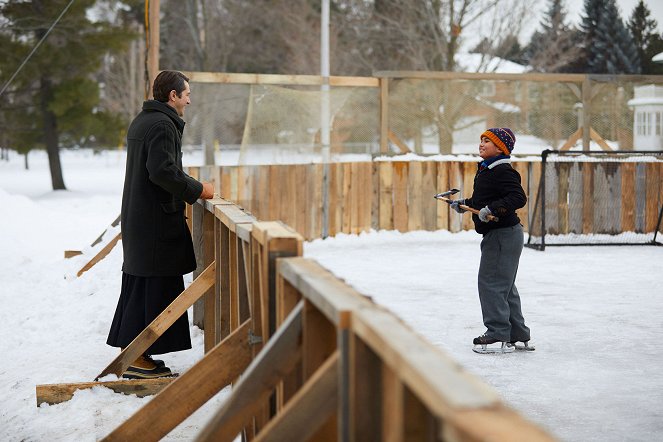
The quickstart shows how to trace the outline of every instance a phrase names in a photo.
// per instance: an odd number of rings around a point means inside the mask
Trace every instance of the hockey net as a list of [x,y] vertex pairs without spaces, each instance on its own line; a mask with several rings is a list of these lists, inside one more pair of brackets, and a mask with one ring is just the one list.
[[542,250],[547,246],[578,245],[616,245],[663,244],[661,219],[663,215],[663,151],[553,151],[547,150],[542,153],[541,176],[529,226],[528,246]]

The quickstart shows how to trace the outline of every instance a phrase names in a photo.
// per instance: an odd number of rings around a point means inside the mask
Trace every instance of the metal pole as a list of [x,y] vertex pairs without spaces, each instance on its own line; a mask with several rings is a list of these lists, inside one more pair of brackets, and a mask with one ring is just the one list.
[[322,237],[325,238],[329,235],[329,173],[330,151],[330,116],[329,77],[330,73],[329,50],[330,3],[329,0],[322,0],[321,11],[321,74],[322,78],[321,95],[321,119],[320,123],[321,129],[321,150],[323,166],[322,199]]

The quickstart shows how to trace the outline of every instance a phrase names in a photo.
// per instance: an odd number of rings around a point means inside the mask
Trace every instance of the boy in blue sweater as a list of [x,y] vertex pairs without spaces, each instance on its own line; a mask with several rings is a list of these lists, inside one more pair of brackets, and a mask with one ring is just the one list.
[[[510,155],[516,140],[515,136],[509,128],[492,128],[485,131],[480,138],[479,153],[483,160],[479,165],[474,180],[474,188],[471,198],[453,201],[451,208],[460,213],[465,212],[459,205],[465,205],[480,211],[472,216],[476,232],[482,234],[480,266],[478,276],[478,289],[484,324],[488,330],[473,340],[474,351],[480,353],[510,352],[517,348],[529,350],[530,330],[526,325],[521,310],[520,298],[515,283],[520,256],[523,248],[523,228],[515,211],[525,205],[527,201],[518,172],[512,168]],[[490,215],[497,217],[497,221],[489,219]]]

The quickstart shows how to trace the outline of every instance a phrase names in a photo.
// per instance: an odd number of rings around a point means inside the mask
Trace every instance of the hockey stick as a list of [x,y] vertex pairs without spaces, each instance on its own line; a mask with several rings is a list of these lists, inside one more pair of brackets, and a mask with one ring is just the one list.
[[[447,202],[449,204],[455,201],[446,197],[448,195],[452,195],[457,193],[460,191],[457,189],[451,189],[451,190],[441,193],[435,195],[434,198],[440,200]],[[460,204],[459,205],[460,208],[470,212],[477,215],[479,214],[479,210],[478,210],[466,205]],[[488,215],[488,220],[498,222],[499,218],[493,215]]]

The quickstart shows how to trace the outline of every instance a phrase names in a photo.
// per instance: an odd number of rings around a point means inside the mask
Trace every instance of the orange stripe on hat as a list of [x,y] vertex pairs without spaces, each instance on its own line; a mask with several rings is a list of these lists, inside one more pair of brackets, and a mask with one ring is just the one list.
[[485,137],[489,139],[506,155],[510,155],[510,152],[504,142],[495,134],[491,131],[490,130],[486,130],[485,132],[481,134],[480,138],[481,138]]

